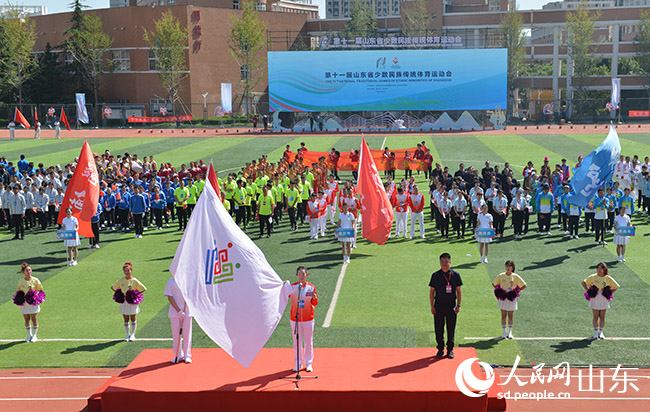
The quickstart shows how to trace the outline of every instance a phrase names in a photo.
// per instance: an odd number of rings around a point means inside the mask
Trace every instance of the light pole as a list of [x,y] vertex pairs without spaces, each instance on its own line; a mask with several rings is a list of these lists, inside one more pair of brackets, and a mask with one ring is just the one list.
[[208,92],[206,92],[202,94],[204,102],[203,109],[203,116],[204,122],[207,121],[207,100]]

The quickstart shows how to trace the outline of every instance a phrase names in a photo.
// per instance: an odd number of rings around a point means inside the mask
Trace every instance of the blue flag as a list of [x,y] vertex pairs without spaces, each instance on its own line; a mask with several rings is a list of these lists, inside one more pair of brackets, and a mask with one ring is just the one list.
[[573,169],[573,177],[570,182],[573,192],[566,196],[569,203],[581,207],[586,207],[589,202],[597,192],[598,188],[611,179],[613,175],[616,163],[621,152],[621,148],[618,135],[615,129],[610,124],[610,130],[605,140],[591,153],[584,158],[579,167]]

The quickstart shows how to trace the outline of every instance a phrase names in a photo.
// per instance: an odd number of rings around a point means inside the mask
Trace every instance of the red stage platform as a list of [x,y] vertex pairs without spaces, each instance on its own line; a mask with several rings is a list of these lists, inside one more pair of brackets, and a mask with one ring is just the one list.
[[[278,378],[296,376],[291,370],[294,353],[290,348],[262,349],[248,370],[242,367],[220,349],[194,349],[192,364],[171,364],[172,350],[145,350],[116,378],[94,396],[95,403],[100,396],[102,412],[120,412],[218,410],[230,412],[263,410],[264,412],[285,411],[294,407],[314,412],[349,411],[393,412],[398,411],[487,411],[488,396],[468,397],[458,390],[455,383],[456,369],[463,360],[477,357],[474,348],[456,348],[456,359],[434,359],[432,348],[402,348],[398,349],[372,348],[321,348],[315,350],[314,373],[301,373],[305,376],[318,376],[318,379],[302,379],[298,390],[293,380]],[[496,391],[496,384],[490,392],[490,409],[505,410],[505,402],[492,398]],[[485,376],[475,361],[474,376]]]

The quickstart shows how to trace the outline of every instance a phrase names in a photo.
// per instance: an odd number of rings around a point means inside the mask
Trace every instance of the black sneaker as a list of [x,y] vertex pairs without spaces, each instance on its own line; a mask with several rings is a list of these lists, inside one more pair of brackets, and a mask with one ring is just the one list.
[[442,349],[440,349],[435,356],[435,357],[439,359],[443,358],[444,354],[444,350]]
[[452,350],[448,350],[447,353],[447,358],[452,359],[454,358],[454,354]]

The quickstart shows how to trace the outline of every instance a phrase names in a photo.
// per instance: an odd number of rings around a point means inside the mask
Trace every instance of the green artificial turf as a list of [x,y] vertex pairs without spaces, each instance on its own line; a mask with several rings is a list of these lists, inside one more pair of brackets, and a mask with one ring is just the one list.
[[[545,363],[650,365],[649,341],[584,340],[592,334],[591,313],[582,294],[581,281],[595,271],[595,264],[602,260],[610,264],[610,271],[621,285],[608,312],[605,335],[619,337],[650,337],[647,325],[650,257],[645,252],[649,234],[646,216],[634,215],[633,222],[638,231],[628,247],[626,264],[616,263],[615,245],[610,242],[606,247],[594,247],[592,238],[581,234],[580,240],[571,240],[554,226],[552,236],[536,236],[536,221],[533,216],[529,233],[521,242],[512,239],[512,229],[507,227],[505,239],[491,243],[488,264],[479,264],[478,247],[467,230],[467,240],[440,240],[425,208],[427,239],[390,239],[384,247],[360,239],[352,255],[330,328],[322,327],[342,267],[340,245],[335,241],[331,225],[325,238],[310,241],[308,225],[289,233],[286,217],[270,239],[254,239],[281,278],[294,281],[296,266],[306,265],[321,299],[316,311],[315,346],[322,347],[435,347],[428,284],[431,273],[438,269],[438,256],[444,251],[452,254],[452,265],[463,276],[463,303],[456,332],[456,345],[476,347],[482,362],[512,365],[516,355],[522,356],[522,364]],[[171,341],[149,341],[121,342],[125,332],[117,304],[112,301],[111,284],[122,276],[120,267],[126,260],[134,263],[134,275],[148,287],[138,320],[138,338],[169,338],[168,303],[162,292],[169,275],[168,268],[181,236],[174,225],[162,231],[147,230],[142,239],[134,239],[133,232],[102,232],[100,250],[80,248],[78,266],[67,267],[62,241],[56,241],[54,230],[28,232],[24,241],[12,241],[9,232],[0,229],[0,318],[0,339],[22,339],[25,335],[22,317],[10,299],[18,283],[20,262],[31,262],[35,275],[43,282],[47,297],[39,317],[39,339],[70,339],[74,341],[26,343],[0,341],[0,368],[33,367],[91,367],[127,365],[143,348],[171,348]],[[455,171],[461,162],[481,169],[486,159],[499,166],[509,160],[518,178],[528,159],[539,168],[545,155],[554,164],[565,156],[572,167],[578,154],[587,154],[605,138],[601,132],[585,135],[476,135],[365,136],[370,148],[396,150],[411,147],[424,140],[437,161]],[[141,156],[154,155],[158,163],[170,161],[175,165],[201,159],[214,161],[218,171],[236,170],[246,162],[268,153],[271,162],[280,157],[288,143],[295,152],[303,140],[312,151],[327,151],[333,147],[342,152],[360,147],[360,136],[303,136],[89,139],[93,152],[135,153]],[[494,340],[501,335],[500,316],[490,282],[500,273],[506,260],[514,260],[528,287],[520,296],[514,331],[516,337],[557,337],[557,340]],[[51,140],[0,142],[0,154],[16,162],[20,153],[36,163],[65,164],[79,154],[82,141],[73,139]],[[646,134],[620,135],[624,154],[644,156],[650,152]],[[292,345],[287,312],[266,346],[285,347]],[[193,333],[194,347],[217,347],[195,324]],[[416,179],[423,192],[427,191],[423,175]],[[257,224],[251,223],[248,234],[257,234]],[[351,178],[350,172],[341,172],[341,179]],[[73,339],[106,339],[101,341],[77,341]]]

